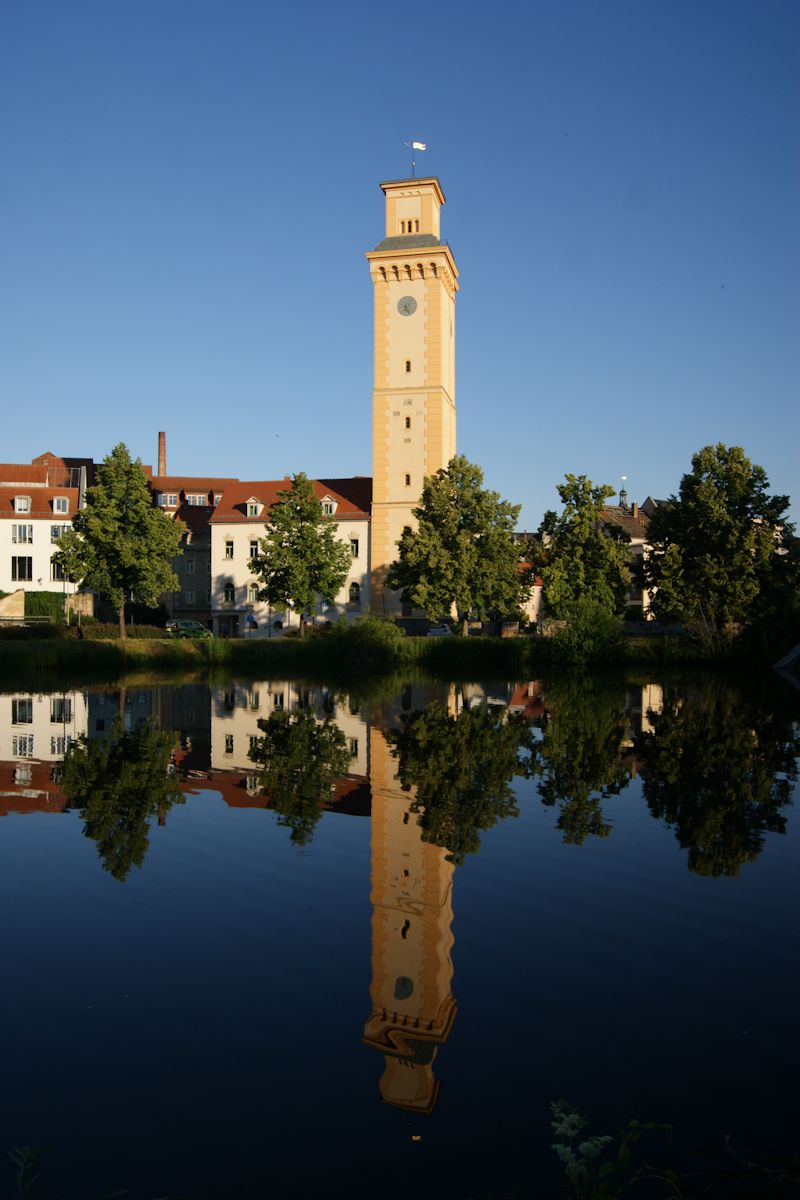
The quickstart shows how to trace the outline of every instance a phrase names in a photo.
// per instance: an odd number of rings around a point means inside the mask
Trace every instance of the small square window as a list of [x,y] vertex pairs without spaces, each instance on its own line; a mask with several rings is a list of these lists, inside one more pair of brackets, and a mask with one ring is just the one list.
[[32,698],[12,699],[12,724],[27,724],[32,723],[33,718],[32,713]]
[[249,541],[249,551],[251,560],[258,555],[259,547],[259,541],[256,539],[254,539]]
[[69,503],[67,497],[55,497],[53,503],[53,508],[56,513],[61,514],[66,514],[69,510]]
[[18,513],[29,513],[31,510],[31,498],[27,496],[17,496],[14,500],[14,510]]

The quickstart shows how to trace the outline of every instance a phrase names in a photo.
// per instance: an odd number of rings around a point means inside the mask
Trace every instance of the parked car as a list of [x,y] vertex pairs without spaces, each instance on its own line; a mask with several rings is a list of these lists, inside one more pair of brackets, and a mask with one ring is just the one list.
[[426,636],[429,637],[449,637],[454,636],[452,631],[447,625],[431,625],[427,631]]
[[171,620],[166,623],[165,630],[168,636],[179,638],[210,638],[214,636],[211,630],[198,621],[181,619],[177,620]]

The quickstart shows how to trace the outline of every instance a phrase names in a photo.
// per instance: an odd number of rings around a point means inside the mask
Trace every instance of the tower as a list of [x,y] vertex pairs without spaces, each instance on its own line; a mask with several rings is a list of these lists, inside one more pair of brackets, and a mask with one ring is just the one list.
[[371,530],[372,611],[393,617],[400,614],[400,597],[384,587],[388,567],[397,556],[397,544],[405,527],[415,524],[411,512],[420,500],[424,478],[445,467],[456,452],[455,367],[455,301],[459,274],[448,244],[440,239],[440,208],[446,201],[437,177],[382,182],[386,208],[386,238],[367,254],[374,290],[373,487]]

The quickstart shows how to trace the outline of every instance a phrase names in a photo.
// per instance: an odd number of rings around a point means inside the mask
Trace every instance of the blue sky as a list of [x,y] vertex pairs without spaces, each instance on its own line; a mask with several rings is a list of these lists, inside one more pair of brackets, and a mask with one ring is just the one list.
[[488,484],[523,507],[519,526],[535,529],[568,470],[616,486],[625,474],[632,499],[675,491],[694,451],[711,441],[739,444],[768,471],[773,491],[790,492],[798,519],[800,267],[800,6],[794,1],[614,0],[428,5],[119,0],[11,3],[0,4],[0,394],[3,461],[25,461],[44,451],[101,458],[120,440],[147,463],[155,461],[157,431],[166,429],[170,472],[272,479],[299,470],[318,476],[371,473],[372,296],[364,253],[383,237],[383,197],[377,182],[408,174],[407,139],[427,141],[419,172],[439,175],[447,198],[442,224],[461,271],[457,329],[458,450],[483,466]]

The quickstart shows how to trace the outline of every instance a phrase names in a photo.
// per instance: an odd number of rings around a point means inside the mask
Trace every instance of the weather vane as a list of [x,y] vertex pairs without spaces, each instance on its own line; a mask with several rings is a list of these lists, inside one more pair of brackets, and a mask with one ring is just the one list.
[[427,148],[427,144],[419,141],[404,142],[404,144],[411,150],[411,178],[415,177],[415,170],[416,166],[415,153],[417,151],[425,151]]

